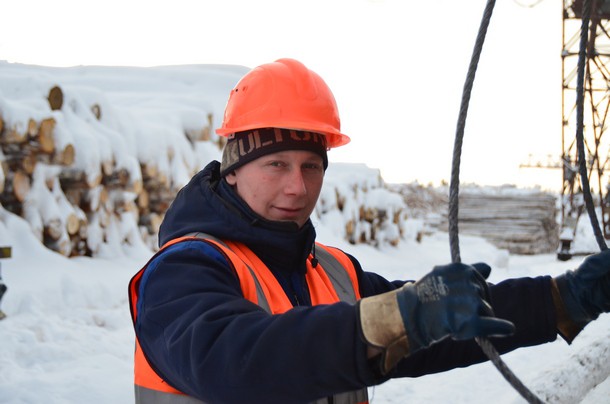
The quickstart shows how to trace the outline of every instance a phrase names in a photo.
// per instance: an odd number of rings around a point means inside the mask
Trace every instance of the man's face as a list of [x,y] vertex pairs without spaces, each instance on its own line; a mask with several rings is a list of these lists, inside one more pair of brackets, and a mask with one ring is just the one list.
[[248,163],[226,176],[227,183],[235,187],[237,193],[249,206],[253,211],[266,219],[274,221],[289,221],[296,222],[300,227],[304,225],[315,207],[323,182],[324,170],[322,157],[310,151],[290,150],[266,155]]

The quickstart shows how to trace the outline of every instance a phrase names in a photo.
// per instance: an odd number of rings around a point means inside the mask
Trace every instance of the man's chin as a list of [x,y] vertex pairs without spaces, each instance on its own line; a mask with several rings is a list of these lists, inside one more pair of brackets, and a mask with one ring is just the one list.
[[301,228],[306,223],[304,222],[292,219],[283,219],[285,220],[280,220],[278,221],[284,223],[288,224],[292,224],[298,228]]
[[267,223],[279,229],[289,230],[294,231],[300,229],[307,221],[302,223],[294,219],[286,219],[272,218],[274,219],[267,218],[263,218]]

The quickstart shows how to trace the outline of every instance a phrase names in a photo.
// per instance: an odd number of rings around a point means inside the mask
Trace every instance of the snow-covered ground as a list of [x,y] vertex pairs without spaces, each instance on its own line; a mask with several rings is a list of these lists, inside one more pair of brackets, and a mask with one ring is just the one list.
[[[2,210],[0,217],[0,244],[13,246],[13,258],[2,260],[2,275],[9,289],[2,302],[2,308],[9,316],[0,323],[0,403],[133,403],[132,369],[133,335],[127,300],[127,282],[151,253],[144,248],[127,247],[114,258],[96,259],[81,257],[68,259],[43,247],[32,234],[26,221]],[[604,315],[586,328],[571,346],[560,340],[542,346],[518,350],[503,357],[514,372],[547,403],[610,403],[610,343],[607,337],[610,333],[610,315]],[[426,402],[431,403],[518,403],[523,401],[491,364],[487,363],[414,379],[394,380],[371,390],[372,403]],[[390,278],[418,278],[436,264],[449,262],[448,236],[444,233],[437,233],[424,238],[422,242],[404,241],[397,247],[374,248],[366,245],[352,246],[337,238],[329,227],[318,224],[319,240],[342,247],[359,258],[366,269],[376,271]],[[534,256],[512,256],[477,238],[460,237],[462,260],[466,262],[485,261],[493,266],[491,283],[509,277],[557,274],[578,264],[580,258],[565,262],[557,261],[554,254]]]

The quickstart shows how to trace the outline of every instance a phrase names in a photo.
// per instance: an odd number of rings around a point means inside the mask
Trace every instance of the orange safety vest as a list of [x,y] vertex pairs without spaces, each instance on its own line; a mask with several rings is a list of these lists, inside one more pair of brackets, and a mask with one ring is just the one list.
[[[196,240],[209,242],[217,247],[231,263],[237,274],[245,298],[261,307],[271,314],[281,314],[294,307],[275,277],[262,261],[244,244],[230,241],[222,241],[212,236],[200,232],[172,240],[165,244],[131,280],[129,286],[129,293],[132,319],[135,327],[137,315],[137,304],[140,281],[148,265],[166,248],[179,242]],[[338,249],[316,243],[316,258],[319,264],[314,267],[311,263],[312,254],[307,262],[306,280],[311,297],[312,305],[330,304],[342,301],[354,304],[360,298],[357,275],[353,264],[346,254]],[[136,345],[134,361],[134,380],[136,395],[136,403],[193,404],[202,402],[173,388],[152,369],[145,357],[136,336]],[[357,404],[368,403],[367,388],[339,394],[333,397],[333,404]],[[328,399],[324,398],[314,403],[326,403]]]

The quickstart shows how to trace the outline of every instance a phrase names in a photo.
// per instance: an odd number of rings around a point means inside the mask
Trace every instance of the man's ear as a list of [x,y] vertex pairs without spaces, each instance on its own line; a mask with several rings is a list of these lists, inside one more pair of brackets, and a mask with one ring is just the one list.
[[225,176],[225,179],[229,185],[234,186],[236,183],[236,176],[235,171],[233,171],[231,172]]

